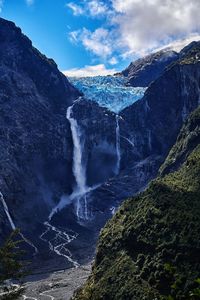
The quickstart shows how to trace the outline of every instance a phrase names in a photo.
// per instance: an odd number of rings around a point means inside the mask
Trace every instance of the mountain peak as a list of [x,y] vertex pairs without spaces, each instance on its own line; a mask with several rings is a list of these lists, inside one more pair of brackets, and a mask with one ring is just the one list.
[[150,54],[133,62],[123,71],[121,73],[123,76],[128,77],[128,81],[130,85],[135,86],[149,86],[151,82],[158,78],[167,66],[178,59],[179,57],[178,53],[172,50],[161,50],[157,52]]

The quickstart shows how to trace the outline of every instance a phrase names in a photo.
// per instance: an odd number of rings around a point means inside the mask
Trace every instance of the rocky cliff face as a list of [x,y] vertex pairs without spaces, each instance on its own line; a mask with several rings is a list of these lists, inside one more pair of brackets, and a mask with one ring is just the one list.
[[[56,259],[57,269],[64,265],[77,266],[77,260],[82,261],[93,256],[96,238],[101,228],[119,205],[123,199],[144,189],[150,180],[155,177],[170,148],[173,144],[185,118],[199,103],[199,47],[193,48],[182,56],[182,60],[176,63],[163,73],[148,89],[143,98],[124,110],[118,115],[83,97],[79,93],[58,70],[54,62],[48,59],[33,48],[30,42],[13,23],[0,19],[0,44],[0,81],[1,87],[0,96],[1,108],[0,125],[1,144],[0,175],[0,189],[6,201],[11,216],[16,226],[21,228],[23,233],[36,245],[43,259],[51,256],[62,257],[62,260]],[[5,236],[9,227],[5,211],[1,205],[1,236]]]
[[[23,231],[29,231],[29,236],[31,231],[35,227],[34,223],[47,215],[53,204],[53,199],[58,198],[63,190],[70,190],[72,179],[71,170],[72,142],[68,123],[65,116],[67,107],[80,95],[79,93],[58,70],[56,65],[53,61],[48,59],[32,46],[31,41],[21,33],[21,30],[12,23],[0,18],[0,83],[1,87],[0,94],[1,111],[0,118],[0,143],[1,147],[0,162],[0,189],[6,201],[17,227],[21,227]],[[3,220],[1,230],[5,233],[7,226],[6,218],[3,212],[1,214]]]
[[[91,196],[94,202],[100,203],[92,208],[99,206],[105,213],[106,207],[111,209],[116,206],[124,199],[144,189],[150,180],[155,178],[159,168],[166,157],[170,149],[175,142],[178,134],[183,123],[191,112],[200,104],[199,99],[200,66],[198,57],[200,49],[198,44],[198,47],[190,52],[180,60],[165,71],[147,90],[143,98],[121,112],[119,120],[120,134],[120,153],[121,157],[120,164],[120,172],[117,177],[112,178],[105,184],[94,191]],[[100,201],[99,199],[105,199],[105,201]]]
[[[122,200],[145,189],[150,180],[156,177],[157,173],[169,150],[175,141],[179,131],[185,119],[191,111],[199,105],[199,63],[197,57],[196,62],[186,61],[186,57],[173,65],[160,76],[149,88],[142,99],[122,111],[116,120],[116,115],[103,108],[101,108],[96,104],[83,98],[74,104],[73,109],[73,116],[77,121],[83,146],[82,150],[86,169],[86,180],[87,186],[93,188],[81,196],[78,204],[82,203],[83,213],[83,218],[77,222],[77,216],[72,204],[67,205],[53,216],[52,223],[57,227],[61,224],[66,228],[73,228],[79,235],[70,245],[74,255],[78,260],[83,259],[84,255],[90,255],[94,249],[87,245],[94,245],[99,231],[109,217],[111,217]],[[119,136],[120,142],[120,168],[116,171],[118,157],[117,152],[117,142]],[[195,56],[190,53],[187,58]],[[76,248],[79,244],[79,249],[78,254]],[[84,241],[90,235],[90,240]],[[95,185],[100,183],[100,187]],[[119,127],[117,132],[117,123]]]
[[151,183],[146,191],[135,197],[125,201],[114,217],[110,220],[102,231],[98,244],[96,257],[92,273],[83,288],[77,292],[73,299],[79,300],[116,299],[160,299],[158,300],[169,299],[185,300],[191,298],[198,299],[199,291],[199,243],[199,227],[200,203],[199,199],[200,187],[200,154],[199,125],[200,109],[198,109],[191,116],[182,130],[167,160],[167,167],[173,166],[174,161],[180,161],[179,158],[184,156],[181,167],[177,171],[162,178],[157,179]]
[[[76,240],[71,245],[75,249],[75,243],[79,243],[79,249],[85,249],[81,251],[82,259],[84,252],[88,254],[86,244],[80,239],[89,235],[91,239],[88,243],[94,245],[97,236],[99,231],[109,217],[110,218],[122,201],[124,199],[144,190],[151,179],[155,178],[161,165],[165,159],[170,149],[175,142],[181,127],[186,118],[199,104],[199,73],[198,48],[195,53],[190,52],[180,60],[165,71],[148,89],[143,98],[121,112],[117,118],[119,127],[118,135],[120,138],[120,168],[117,173],[114,173],[114,168],[117,162],[117,138],[116,134],[117,125],[116,116],[105,109],[101,110],[97,105],[89,101],[83,99],[75,104],[73,110],[73,114],[85,137],[85,159],[87,167],[87,180],[88,184],[92,186],[99,182],[102,184],[87,192],[87,201],[82,197],[82,204],[87,203],[87,217],[79,223],[80,227],[73,226],[79,234]],[[66,215],[68,220],[75,225],[76,216],[72,216],[68,205],[65,209],[59,212],[53,217],[52,221],[54,225],[58,226],[62,215],[62,219]],[[105,178],[101,177],[104,170],[106,175]],[[94,251],[89,247],[90,254]],[[77,256],[80,260],[80,251]],[[112,166],[110,170],[108,166]],[[94,180],[88,180],[90,178]]]
[[[135,132],[135,138],[136,142],[142,140],[136,135],[140,134],[140,128],[144,128],[143,137],[143,143],[138,153],[147,155],[166,152],[173,143],[182,124],[190,112],[194,110],[200,103],[199,97],[200,91],[199,92],[200,63],[198,57],[194,62],[190,61],[185,58],[179,61],[167,70],[150,86],[142,100],[134,104],[130,107],[124,110],[121,115],[124,120],[124,124],[129,127],[129,133]],[[169,143],[169,135],[172,139]]]
[[139,59],[134,62],[132,62],[123,72],[119,73],[128,78],[128,84],[135,87],[146,87],[150,85],[150,83],[157,79],[162,73],[166,67],[170,65],[171,63],[176,61],[179,57],[178,53],[174,51],[169,50],[167,51],[160,51],[149,55],[143,58]]

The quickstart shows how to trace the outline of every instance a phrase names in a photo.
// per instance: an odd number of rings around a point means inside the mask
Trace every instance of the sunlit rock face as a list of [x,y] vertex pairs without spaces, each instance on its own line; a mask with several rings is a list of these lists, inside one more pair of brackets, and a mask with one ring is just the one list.
[[180,55],[174,51],[170,50],[162,50],[155,53],[153,53],[137,60],[131,63],[125,70],[118,74],[125,76],[126,79],[128,84],[134,87],[144,87],[148,86],[154,81],[164,72],[165,68],[166,68],[179,59]]
[[96,102],[101,106],[106,108],[114,113],[118,113],[138,100],[142,98],[146,89],[145,87],[135,87],[127,86],[127,79],[122,76],[97,76],[95,77],[69,78],[72,84],[83,93],[86,98]]

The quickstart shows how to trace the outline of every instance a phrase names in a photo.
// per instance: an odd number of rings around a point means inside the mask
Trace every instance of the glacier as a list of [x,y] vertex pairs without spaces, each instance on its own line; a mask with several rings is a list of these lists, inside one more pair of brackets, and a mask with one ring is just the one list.
[[100,106],[105,107],[109,110],[117,114],[124,109],[143,97],[144,94],[147,88],[141,87],[132,87],[126,85],[127,81],[126,77],[120,76],[95,76],[93,77],[68,77],[69,81],[79,90],[82,92],[87,99],[97,102]]

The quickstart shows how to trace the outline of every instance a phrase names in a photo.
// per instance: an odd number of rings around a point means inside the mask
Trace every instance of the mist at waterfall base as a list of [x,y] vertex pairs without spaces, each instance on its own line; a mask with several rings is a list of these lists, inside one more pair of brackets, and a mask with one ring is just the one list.
[[63,195],[57,205],[52,210],[49,216],[49,221],[59,212],[69,205],[73,205],[77,220],[80,223],[86,222],[92,218],[92,214],[89,210],[89,206],[90,192],[94,190],[108,179],[118,174],[120,170],[120,161],[121,157],[120,150],[120,139],[119,116],[116,114],[115,120],[116,124],[115,133],[115,140],[114,144],[110,144],[105,140],[95,147],[95,145],[90,155],[90,160],[83,156],[85,152],[84,133],[73,116],[73,105],[67,109],[67,118],[69,121],[72,135],[73,145],[73,165],[72,169],[75,180],[75,184],[73,188],[73,192],[69,195]]

